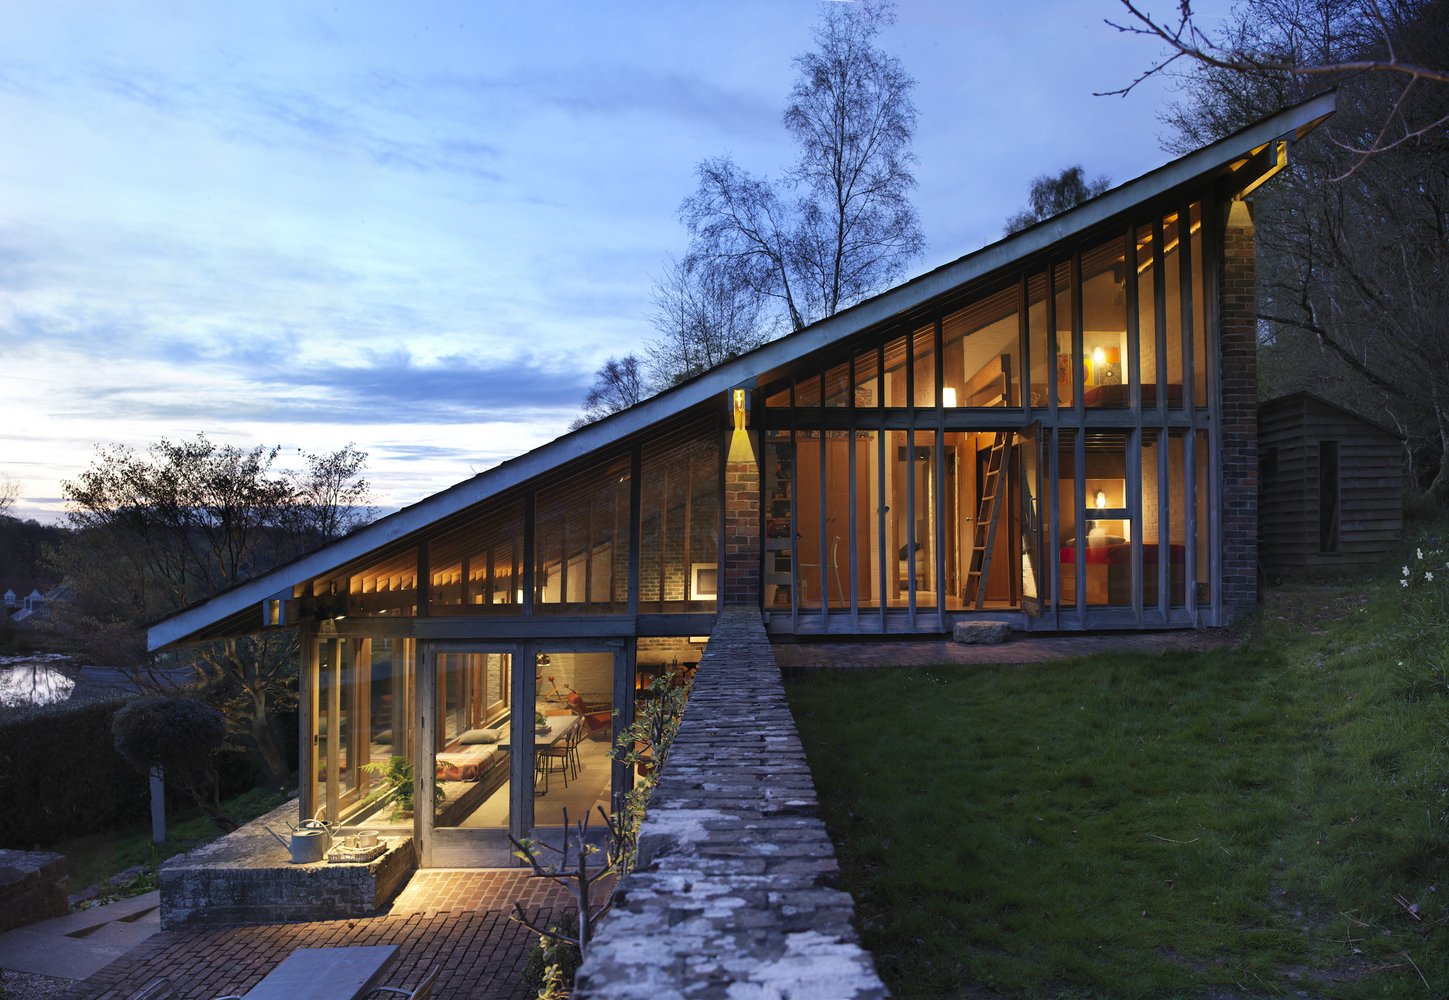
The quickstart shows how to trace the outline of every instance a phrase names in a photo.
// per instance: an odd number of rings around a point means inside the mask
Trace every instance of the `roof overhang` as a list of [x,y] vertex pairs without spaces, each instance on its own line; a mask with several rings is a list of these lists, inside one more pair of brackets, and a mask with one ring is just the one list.
[[733,387],[754,387],[762,374],[772,372],[961,287],[1074,238],[1115,217],[1194,182],[1238,169],[1249,183],[1263,173],[1244,165],[1255,154],[1272,170],[1285,144],[1300,140],[1336,109],[1332,90],[1284,110],[1064,212],[721,365],[681,385],[568,434],[366,526],[310,554],[167,617],[148,628],[148,647],[153,651],[205,636],[223,622],[239,623],[251,614],[258,630],[263,626],[263,604],[305,581],[357,561],[373,551],[397,543],[439,521],[521,485],[560,466],[619,444],[666,418],[714,400],[722,401]]

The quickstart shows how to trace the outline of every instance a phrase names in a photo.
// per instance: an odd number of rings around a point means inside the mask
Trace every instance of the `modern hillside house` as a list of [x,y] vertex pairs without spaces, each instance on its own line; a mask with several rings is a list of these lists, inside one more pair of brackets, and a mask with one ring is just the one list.
[[[1256,602],[1257,507],[1254,232],[1246,196],[1285,165],[1292,147],[1334,110],[1331,93],[1295,106],[1024,231],[932,271],[391,515],[300,559],[170,616],[149,630],[152,650],[273,629],[295,629],[301,640],[301,811],[349,823],[411,831],[425,867],[506,863],[505,836],[554,827],[627,787],[633,776],[606,754],[613,733],[630,719],[653,677],[687,677],[722,605],[759,607],[773,639],[945,633],[957,621],[989,617],[1032,632],[1203,627],[1227,624]],[[398,816],[379,767],[397,756],[415,764],[416,814]]]

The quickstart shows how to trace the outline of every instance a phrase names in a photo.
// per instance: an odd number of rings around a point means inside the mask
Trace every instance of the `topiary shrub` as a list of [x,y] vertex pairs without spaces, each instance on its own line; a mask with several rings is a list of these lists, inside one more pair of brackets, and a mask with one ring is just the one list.
[[201,810],[225,833],[236,829],[238,824],[222,810],[215,757],[225,744],[226,724],[220,712],[196,699],[177,697],[146,697],[135,700],[116,713],[112,725],[116,751],[144,775],[159,767],[166,781],[191,796]]

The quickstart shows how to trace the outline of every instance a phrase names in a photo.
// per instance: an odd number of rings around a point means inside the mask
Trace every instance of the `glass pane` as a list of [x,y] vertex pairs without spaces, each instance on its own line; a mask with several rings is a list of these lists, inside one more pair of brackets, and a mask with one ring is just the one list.
[[433,540],[429,547],[429,614],[438,616],[483,614],[497,607],[515,605],[513,559],[513,542],[522,536],[522,504],[512,504],[505,508],[482,515],[463,528],[446,533]]
[[[986,607],[1004,608],[1016,606],[1019,543],[1014,432],[996,431],[949,433],[944,435],[943,505],[941,535],[945,547],[946,609]],[[981,587],[983,576],[986,584],[984,592]]]
[[[1080,512],[1082,531],[1078,532],[1076,520],[1063,525],[1063,574],[1071,566],[1074,573],[1079,551],[1085,568],[1087,606],[1130,605],[1133,568],[1131,562],[1131,525],[1128,512],[1128,485],[1126,477],[1126,434],[1121,432],[1089,432],[1087,436],[1083,477],[1085,509]],[[1059,458],[1064,498],[1072,486],[1066,470],[1076,471],[1071,457],[1064,453]],[[1066,552],[1069,538],[1072,552]],[[1068,507],[1063,499],[1064,514]]]
[[[704,425],[664,442],[646,444],[643,449],[639,536],[639,609],[643,612],[685,612],[714,609],[719,577],[720,456],[718,435]],[[616,581],[627,578],[627,565],[616,573]]]
[[889,607],[907,608],[912,558],[909,536],[911,518],[907,498],[910,467],[907,431],[884,431],[886,438],[886,458],[884,472],[885,494],[885,532],[884,545],[887,561],[887,603]]
[[1142,435],[1141,481],[1142,569],[1142,602],[1145,609],[1159,608],[1159,545],[1163,538],[1161,512],[1162,496],[1162,478],[1159,464],[1161,457],[1160,438],[1164,432],[1147,428]]
[[794,532],[795,459],[788,431],[768,431],[765,446],[764,494],[765,500],[765,562],[763,578],[765,608],[790,611],[794,582],[791,542]]
[[797,378],[795,392],[795,407],[800,408],[821,407],[821,384],[819,374],[806,377]]
[[1123,407],[1128,405],[1127,387],[1122,376],[1126,352],[1125,262],[1122,240],[1116,237],[1082,253],[1082,304],[1084,405],[1091,407]]
[[[1168,437],[1168,472],[1169,498],[1167,550],[1168,594],[1169,604],[1174,607],[1185,606],[1184,576],[1188,538],[1186,531],[1187,515],[1187,498],[1185,436],[1182,431],[1172,431]],[[1157,576],[1152,578],[1155,591]]]
[[335,585],[337,589],[346,588],[346,614],[357,617],[392,616],[411,616],[416,614],[417,598],[417,548],[410,547],[404,550],[380,556],[373,564],[347,577],[344,584],[321,578],[294,591],[297,597],[329,595]]
[[907,406],[906,387],[906,342],[904,337],[899,337],[887,344],[884,351],[885,406],[890,407],[903,407]]
[[825,373],[824,380],[825,406],[830,407],[848,407],[851,402],[851,384],[849,366],[848,362],[837,365]]
[[1074,514],[1076,509],[1075,484],[1075,430],[1063,429],[1058,432],[1057,473],[1058,504],[1056,526],[1058,551],[1057,565],[1060,576],[1059,586],[1060,604],[1067,606],[1075,605],[1077,590],[1076,576],[1077,568],[1076,550],[1084,540],[1085,528],[1080,538],[1078,533],[1079,523]]
[[[610,809],[612,768],[609,752],[613,729],[613,680],[616,657],[612,652],[545,651],[536,657],[540,698],[535,707],[534,743],[535,747],[534,785],[536,826],[559,827],[567,820],[571,825],[588,813],[597,819],[597,805]],[[542,696],[562,693],[562,702]]]
[[824,445],[826,462],[824,488],[826,505],[825,536],[821,574],[828,607],[838,610],[850,608],[850,598],[848,590],[850,531],[850,466],[852,434],[845,430],[825,431]]
[[1039,615],[1050,606],[1050,586],[1043,573],[1043,529],[1046,522],[1039,425],[1033,424],[1020,435],[1019,456],[1021,479],[1019,512],[1021,543],[1021,598],[1023,609]]
[[1019,287],[1012,285],[944,318],[942,325],[943,397],[945,407],[996,407],[1017,405],[1020,362],[1018,301]]
[[1048,406],[1050,374],[1052,359],[1048,344],[1046,317],[1046,274],[1035,274],[1028,280],[1028,329],[1031,372],[1029,382],[1030,406],[1044,408]]
[[935,331],[934,324],[929,324],[915,331],[913,339],[914,398],[916,407],[937,407],[935,368]]
[[1177,213],[1163,217],[1162,224],[1163,252],[1163,270],[1162,279],[1164,283],[1166,341],[1163,363],[1166,374],[1168,407],[1174,409],[1182,407],[1183,357],[1183,339],[1181,284],[1183,275],[1181,267],[1180,236]]
[[1200,430],[1196,433],[1194,461],[1196,476],[1197,533],[1196,546],[1197,606],[1204,609],[1211,605],[1210,569],[1212,546],[1210,514],[1210,492],[1212,484],[1208,434]]
[[436,657],[436,734],[435,779],[443,797],[436,804],[435,827],[461,827],[473,829],[506,829],[509,824],[510,735],[511,729],[509,706],[513,657],[507,653],[439,653]]
[[856,358],[854,372],[855,383],[854,404],[857,408],[874,408],[881,404],[878,373],[879,363],[876,351],[873,350]]
[[1206,321],[1204,295],[1206,270],[1203,250],[1201,213],[1199,203],[1193,203],[1190,207],[1192,305],[1193,315],[1192,333],[1194,374],[1193,379],[1195,407],[1208,407],[1207,380]]
[[768,395],[766,399],[766,406],[771,408],[782,407],[787,407],[791,406],[790,386],[788,383],[776,391]]
[[821,527],[822,451],[821,431],[802,431],[796,433],[796,532],[798,607],[803,610],[820,609],[823,592]]
[[856,460],[856,505],[853,532],[855,540],[855,572],[857,601],[860,608],[877,608],[880,602],[880,565],[878,557],[881,540],[878,493],[881,473],[878,452],[878,431],[857,431],[854,437],[854,449]]
[[1154,300],[1157,270],[1153,263],[1154,242],[1151,225],[1138,228],[1136,236],[1137,302],[1141,397],[1143,409],[1150,409],[1156,407],[1157,393],[1156,387],[1158,368]]
[[1063,263],[1056,267],[1054,278],[1055,340],[1057,396],[1059,406],[1066,407],[1073,405],[1072,326],[1072,316],[1070,286],[1070,264]]
[[538,607],[543,611],[618,613],[627,608],[627,579],[629,460],[622,458],[573,477],[546,491],[541,491],[537,502],[535,570]]

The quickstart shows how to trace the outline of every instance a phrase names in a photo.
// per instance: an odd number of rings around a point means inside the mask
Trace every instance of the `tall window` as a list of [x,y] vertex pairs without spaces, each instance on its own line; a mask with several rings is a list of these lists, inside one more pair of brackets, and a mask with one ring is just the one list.
[[666,440],[646,445],[643,451],[640,526],[639,610],[644,611],[712,610],[717,599],[718,587],[720,496],[720,454],[717,430],[711,421]]
[[537,607],[542,611],[621,613],[627,609],[630,474],[628,458],[618,459],[563,481],[539,493],[536,508],[535,590]]

